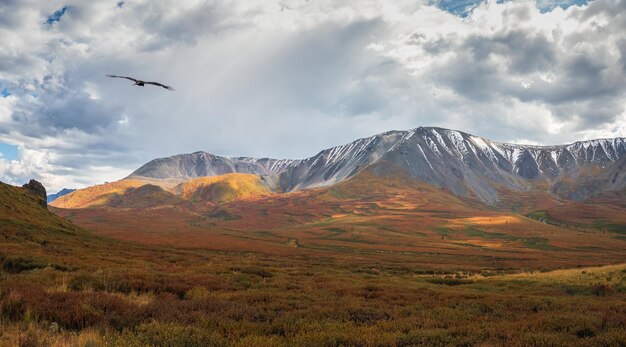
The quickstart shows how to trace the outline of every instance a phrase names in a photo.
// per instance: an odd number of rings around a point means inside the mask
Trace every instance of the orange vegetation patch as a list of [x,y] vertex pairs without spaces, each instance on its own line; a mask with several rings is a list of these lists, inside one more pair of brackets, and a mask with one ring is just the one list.
[[505,244],[504,242],[501,242],[489,240],[463,240],[463,242],[454,242],[459,244],[460,245],[466,244],[473,245],[478,247],[493,248],[501,248],[506,245]]
[[210,201],[220,203],[231,201],[238,199],[248,199],[272,194],[268,187],[266,186],[258,175],[235,173],[209,177],[203,177],[182,183],[174,188],[174,191],[184,199],[194,201]]
[[454,224],[460,224],[465,225],[472,224],[490,226],[495,226],[509,224],[520,224],[524,222],[520,216],[510,215],[503,215],[497,216],[480,216],[468,218],[464,218],[453,221]]

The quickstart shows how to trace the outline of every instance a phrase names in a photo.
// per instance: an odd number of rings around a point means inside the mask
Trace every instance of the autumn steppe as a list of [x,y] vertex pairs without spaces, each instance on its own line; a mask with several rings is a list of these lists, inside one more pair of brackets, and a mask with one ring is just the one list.
[[60,201],[48,211],[31,203],[21,188],[2,185],[0,301],[1,314],[0,345],[6,345],[241,346],[501,346],[626,346],[626,210],[621,196],[604,196],[578,203],[560,201],[542,192],[513,193],[502,189],[500,203],[489,207],[471,198],[460,198],[440,189],[402,177],[382,180],[365,173],[330,187],[279,194],[267,192],[251,177],[231,177],[193,184],[185,196],[183,186],[145,182],[112,188],[101,186],[93,197],[85,193],[72,208]]
[[[501,206],[489,206],[470,198],[462,198],[415,180],[396,176],[383,179],[364,172],[349,180],[326,188],[312,189],[282,194],[273,194],[263,188],[256,175],[234,174],[198,179],[176,189],[183,191],[180,198],[151,183],[123,180],[112,184],[119,193],[110,194],[107,185],[83,192],[100,197],[96,199],[73,196],[54,204],[52,211],[99,235],[122,240],[179,248],[330,259],[349,264],[405,264],[430,269],[544,269],[609,264],[626,260],[626,209],[620,199],[579,203],[558,201],[544,193],[533,191],[523,193],[502,191]],[[215,187],[215,182],[231,184],[234,188]]]

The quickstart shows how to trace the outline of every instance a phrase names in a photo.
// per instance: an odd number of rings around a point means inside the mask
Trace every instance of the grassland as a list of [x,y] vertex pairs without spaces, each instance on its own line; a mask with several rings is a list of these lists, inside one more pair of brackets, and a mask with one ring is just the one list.
[[[205,199],[200,204],[184,203],[143,208],[104,208],[52,209],[57,213],[100,236],[146,244],[228,252],[251,252],[279,256],[324,257],[351,263],[403,263],[417,266],[446,269],[451,267],[483,269],[489,268],[548,269],[582,266],[594,266],[626,261],[626,243],[621,234],[592,226],[575,228],[568,224],[533,218],[532,209],[541,206],[547,209],[565,208],[538,195],[538,203],[530,203],[530,197],[522,197],[525,207],[518,212],[489,208],[471,199],[462,199],[435,187],[412,181],[399,179],[383,181],[367,174],[359,177],[328,188],[281,194],[269,194],[263,190],[254,196],[255,189],[247,190],[245,198],[230,201]],[[618,207],[601,216],[610,225],[619,224],[626,208]],[[212,187],[214,182],[202,180],[189,186],[191,192],[200,192],[204,183]],[[575,208],[558,217],[574,223]],[[255,181],[249,181],[249,186],[254,187]]]
[[621,235],[597,230],[574,230],[525,217],[529,214],[483,209],[479,205],[424,185],[405,189],[405,182],[389,182],[383,187],[365,178],[331,188],[209,205],[200,208],[187,204],[152,207],[118,208],[52,209],[79,224],[80,228],[32,203],[21,189],[1,185],[0,288],[0,345],[159,346],[500,346],[626,346],[626,242],[615,237]]

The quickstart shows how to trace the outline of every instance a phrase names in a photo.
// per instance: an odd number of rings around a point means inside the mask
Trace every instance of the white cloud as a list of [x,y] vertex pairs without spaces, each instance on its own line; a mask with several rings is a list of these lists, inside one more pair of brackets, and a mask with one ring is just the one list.
[[[267,1],[143,0],[127,1],[121,9],[114,1],[66,1],[4,0],[0,14],[0,78],[13,95],[0,99],[0,139],[20,146],[23,156],[15,163],[0,159],[0,179],[17,183],[31,176],[40,178],[52,190],[65,186],[76,187],[121,178],[150,158],[203,149],[217,154],[301,158],[325,148],[383,131],[429,125],[456,128],[501,141],[522,139],[542,143],[568,142],[591,136],[624,136],[626,46],[624,1],[598,0],[587,6],[544,11],[553,5],[528,1],[482,3],[462,19],[424,1]],[[105,78],[108,73],[136,76],[173,85],[178,90],[173,93],[154,87],[131,87],[129,81]],[[46,24],[47,17],[64,6],[68,8],[58,22]]]

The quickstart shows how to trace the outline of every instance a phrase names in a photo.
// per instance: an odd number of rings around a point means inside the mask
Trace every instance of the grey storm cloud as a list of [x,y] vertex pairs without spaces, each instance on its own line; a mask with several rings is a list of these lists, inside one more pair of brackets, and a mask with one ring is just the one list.
[[[103,0],[32,1],[0,0],[0,79],[11,95],[0,98],[0,141],[20,146],[20,159],[12,163],[0,160],[0,177],[14,181],[36,176],[53,190],[64,186],[75,187],[122,178],[147,160],[172,154],[202,150],[218,154],[301,158],[315,154],[318,150],[387,130],[431,125],[460,129],[500,141],[567,142],[589,137],[625,135],[626,46],[624,1],[600,0],[566,9],[533,1],[490,2],[470,1],[460,17],[437,7],[443,2],[403,0],[391,3],[384,1],[274,1],[139,0],[122,2]],[[109,73],[159,81],[176,87],[175,93],[149,87],[133,87],[128,81],[105,78]],[[62,8],[68,8],[58,19],[47,24],[47,19]]]
[[119,124],[121,109],[109,105],[103,100],[92,100],[87,93],[71,89],[58,91],[54,93],[46,93],[39,97],[37,104],[26,100],[17,105],[13,114],[13,125],[10,130],[19,129],[22,133],[32,136],[55,136],[62,135],[66,130],[75,129],[85,133],[94,134],[101,133]]

